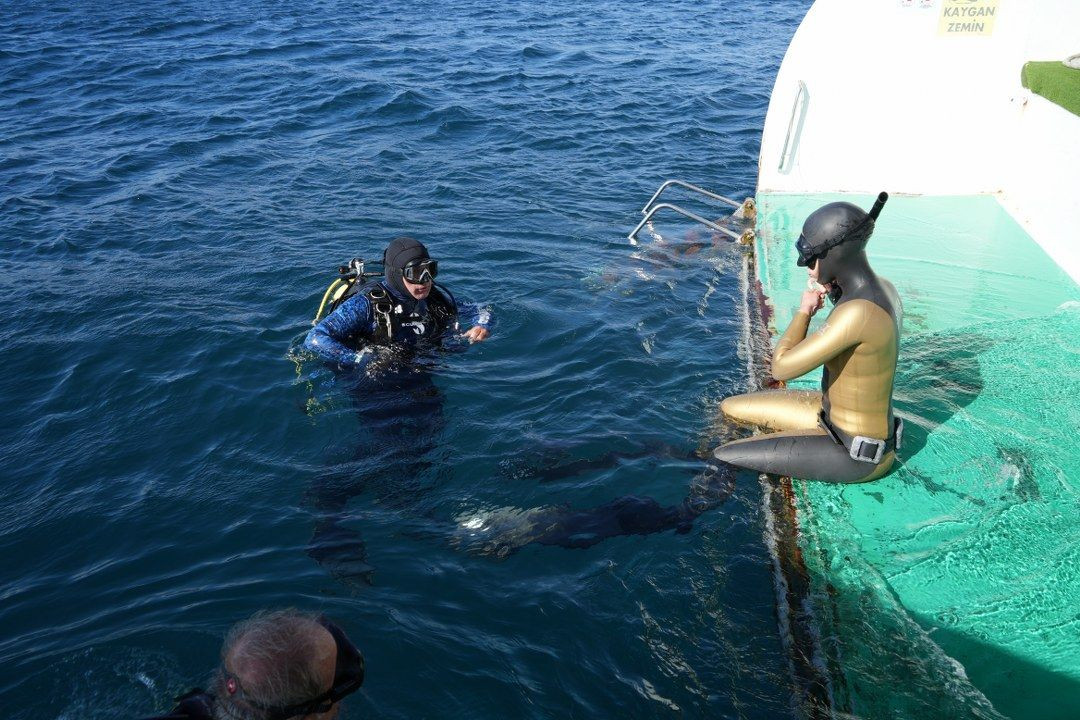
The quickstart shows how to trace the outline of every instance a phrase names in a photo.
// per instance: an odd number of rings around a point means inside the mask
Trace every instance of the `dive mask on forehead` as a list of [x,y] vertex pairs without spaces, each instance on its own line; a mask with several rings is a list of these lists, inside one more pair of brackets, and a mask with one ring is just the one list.
[[433,281],[438,272],[438,261],[426,258],[409,262],[402,270],[403,277],[411,283],[420,284]]
[[[358,649],[348,638],[342,629],[325,617],[320,617],[319,622],[332,636],[336,645],[336,664],[333,684],[329,690],[309,700],[286,706],[267,706],[247,698],[238,678],[222,669],[223,686],[228,694],[261,711],[268,720],[284,720],[328,712],[337,703],[360,688],[364,681],[365,665],[363,656]],[[146,720],[214,720],[213,708],[216,700],[214,695],[198,690],[194,690],[176,699],[179,704],[167,715]]]

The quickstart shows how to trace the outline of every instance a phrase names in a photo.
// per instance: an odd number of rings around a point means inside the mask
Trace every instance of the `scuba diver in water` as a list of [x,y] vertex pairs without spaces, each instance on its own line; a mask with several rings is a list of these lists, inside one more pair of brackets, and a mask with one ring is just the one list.
[[[422,340],[437,340],[449,329],[457,329],[458,305],[448,290],[435,284],[439,261],[431,259],[426,247],[414,238],[400,237],[392,241],[384,252],[384,279],[366,284],[360,283],[364,275],[362,271],[336,300],[331,312],[310,331],[303,346],[329,362],[345,367],[362,365],[375,346],[397,344],[414,346]],[[462,335],[471,343],[485,340],[489,335],[490,315],[479,310],[474,326]]]
[[[372,567],[367,563],[365,543],[360,533],[349,526],[346,508],[351,498],[373,490],[382,508],[408,507],[411,512],[424,494],[418,484],[431,465],[425,458],[436,448],[443,422],[443,399],[428,370],[443,339],[458,329],[461,318],[474,321],[469,330],[459,336],[474,344],[490,337],[490,312],[472,305],[459,306],[449,291],[434,282],[439,266],[422,243],[409,237],[398,237],[384,251],[384,271],[381,279],[363,282],[376,273],[364,273],[362,260],[340,269],[343,277],[328,288],[314,325],[303,345],[337,370],[345,370],[340,379],[351,391],[362,430],[347,459],[322,474],[309,489],[306,500],[319,513],[308,554],[336,577],[348,581],[371,581]],[[330,304],[330,313],[320,320],[325,305]]]
[[[729,397],[720,406],[726,422],[768,430],[767,434],[727,442],[714,451],[714,457],[723,464],[776,475],[840,483],[866,482],[882,477],[892,468],[902,435],[902,421],[894,417],[892,399],[902,321],[902,304],[891,282],[873,273],[864,250],[888,195],[882,192],[869,213],[848,202],[829,203],[808,216],[796,245],[799,255],[797,264],[807,268],[811,282],[821,287],[804,292],[799,310],[773,352],[772,375],[779,381],[794,379],[824,364],[821,391],[770,390]],[[807,337],[810,318],[822,307],[826,294],[835,305],[822,329]]]

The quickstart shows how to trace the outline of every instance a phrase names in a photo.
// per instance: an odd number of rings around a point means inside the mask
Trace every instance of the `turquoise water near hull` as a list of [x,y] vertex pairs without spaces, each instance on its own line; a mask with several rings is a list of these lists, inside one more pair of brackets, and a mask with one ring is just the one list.
[[[752,194],[761,126],[776,67],[807,3],[544,4],[224,4],[165,2],[143,7],[8,5],[0,18],[0,338],[3,342],[0,551],[0,707],[14,719],[138,717],[167,707],[172,695],[205,681],[228,625],[262,607],[289,605],[324,611],[343,624],[367,655],[368,680],[345,707],[353,717],[783,717],[797,714],[777,617],[759,485],[742,481],[728,504],[700,518],[691,533],[619,537],[584,551],[529,546],[501,561],[462,550],[452,529],[458,519],[552,505],[592,506],[631,493],[677,504],[700,463],[687,457],[708,440],[708,420],[718,398],[743,388],[741,257],[724,244],[689,256],[677,251],[692,229],[662,218],[656,228],[670,242],[633,250],[624,240],[644,199],[667,177],[683,177],[739,197]],[[338,262],[373,253],[400,232],[429,241],[455,294],[493,307],[497,321],[490,343],[438,357],[430,374],[434,403],[401,401],[433,430],[373,448],[364,394],[315,362],[294,366],[295,349]],[[370,575],[331,574],[305,553],[319,514],[310,497],[339,481],[347,497],[343,525],[363,534]],[[536,469],[555,449],[562,462],[625,450],[611,466],[542,483]],[[380,458],[382,450],[414,451],[407,461]]]

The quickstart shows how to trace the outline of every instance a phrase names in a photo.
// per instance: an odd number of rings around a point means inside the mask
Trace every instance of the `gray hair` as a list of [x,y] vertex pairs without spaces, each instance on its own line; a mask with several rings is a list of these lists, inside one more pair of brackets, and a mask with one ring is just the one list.
[[279,707],[304,702],[324,692],[325,681],[316,665],[318,654],[318,638],[323,630],[318,615],[291,609],[260,612],[238,623],[229,630],[221,651],[221,668],[214,678],[212,691],[215,698],[214,720],[266,720],[267,713],[227,691],[226,663],[233,676],[241,676],[242,697],[266,707]]

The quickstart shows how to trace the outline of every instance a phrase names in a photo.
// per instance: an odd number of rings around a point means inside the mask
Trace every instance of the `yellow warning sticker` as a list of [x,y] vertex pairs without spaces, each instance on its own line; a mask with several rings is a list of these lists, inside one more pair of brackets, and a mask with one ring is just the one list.
[[988,36],[992,34],[999,3],[999,0],[942,0],[942,11],[939,24],[938,34],[948,36]]

